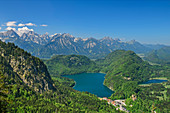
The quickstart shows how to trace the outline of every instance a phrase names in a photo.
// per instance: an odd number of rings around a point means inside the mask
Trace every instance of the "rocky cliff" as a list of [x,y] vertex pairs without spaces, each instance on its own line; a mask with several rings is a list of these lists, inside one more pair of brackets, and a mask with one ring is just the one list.
[[[33,56],[31,56],[31,54],[26,52],[22,49],[18,48],[18,47],[11,43],[9,43],[7,44],[1,41],[0,42],[0,56],[1,66],[4,67],[0,70],[8,75],[8,77],[15,79],[14,77],[9,74],[15,75],[20,82],[23,83],[32,88],[36,91],[41,93],[44,91],[50,90],[54,90],[55,89],[53,83],[45,65],[44,64],[40,59]],[[9,71],[7,71],[3,69],[7,69]],[[10,74],[9,72],[10,70]]]

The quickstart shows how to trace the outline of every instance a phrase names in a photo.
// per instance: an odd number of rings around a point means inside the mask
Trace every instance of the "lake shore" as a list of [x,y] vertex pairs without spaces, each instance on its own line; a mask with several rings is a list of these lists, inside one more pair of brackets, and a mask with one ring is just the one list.
[[157,79],[155,80],[159,79],[164,80],[169,80],[165,77],[154,77],[156,78],[151,78],[148,80],[152,80]]
[[105,74],[103,73],[83,73],[81,74],[69,75],[65,75],[62,77],[66,77],[74,80],[75,81],[75,85],[74,85],[73,89],[80,91],[86,91],[96,95],[96,96],[103,97],[109,97],[115,92],[113,91],[103,84],[103,83],[105,79]]

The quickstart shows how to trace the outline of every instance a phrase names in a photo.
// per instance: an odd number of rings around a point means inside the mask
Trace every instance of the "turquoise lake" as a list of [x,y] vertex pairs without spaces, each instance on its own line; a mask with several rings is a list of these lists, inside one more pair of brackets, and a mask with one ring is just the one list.
[[114,92],[110,90],[110,89],[103,85],[105,74],[99,73],[81,73],[83,74],[67,75],[62,76],[65,77],[73,79],[76,81],[76,85],[72,88],[79,91],[86,91],[96,95],[99,97],[107,97],[112,96],[110,95]]
[[148,84],[155,83],[159,83],[166,82],[168,80],[155,79],[151,80],[150,80],[146,82],[140,83],[143,84]]

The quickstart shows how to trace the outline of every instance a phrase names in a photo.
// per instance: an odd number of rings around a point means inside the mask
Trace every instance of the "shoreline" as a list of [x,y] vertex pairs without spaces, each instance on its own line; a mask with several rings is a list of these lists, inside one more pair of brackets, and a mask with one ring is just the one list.
[[159,79],[162,80],[169,80],[165,77],[154,77],[156,78],[151,78],[148,80],[155,80],[153,79],[157,80]]
[[76,85],[76,81],[74,79],[75,84],[71,87],[74,88]]

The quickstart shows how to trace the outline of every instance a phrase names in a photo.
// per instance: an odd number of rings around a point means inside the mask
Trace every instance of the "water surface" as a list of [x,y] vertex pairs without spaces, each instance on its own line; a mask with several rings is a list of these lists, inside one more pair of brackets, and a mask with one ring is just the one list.
[[81,73],[83,74],[68,75],[64,75],[64,77],[70,78],[75,80],[76,81],[76,85],[73,87],[75,90],[82,91],[86,91],[96,95],[99,97],[107,97],[112,96],[110,95],[114,92],[110,90],[110,89],[103,85],[105,74],[99,73]]
[[156,79],[152,79],[154,80],[150,80],[146,82],[140,83],[143,84],[148,84],[155,83],[159,83],[166,82],[168,80]]

